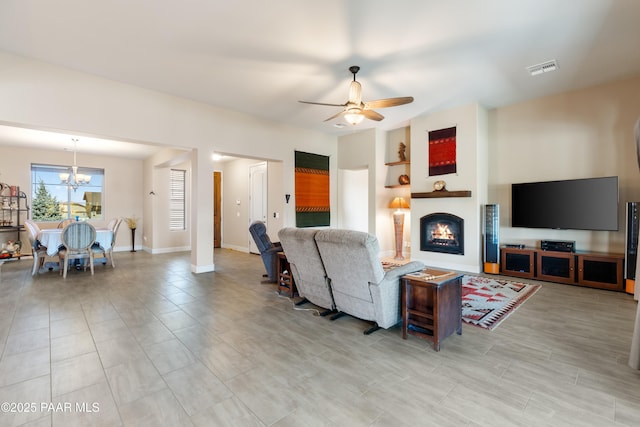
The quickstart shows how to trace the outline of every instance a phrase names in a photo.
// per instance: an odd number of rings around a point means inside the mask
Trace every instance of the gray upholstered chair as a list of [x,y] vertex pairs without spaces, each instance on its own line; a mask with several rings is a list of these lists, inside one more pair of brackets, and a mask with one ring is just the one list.
[[314,238],[318,230],[297,228],[283,228],[277,234],[290,266],[298,293],[304,299],[295,305],[308,301],[327,310],[320,313],[322,315],[328,314],[335,310],[335,305],[322,260]]
[[282,251],[282,248],[279,242],[272,242],[266,231],[266,227],[263,221],[255,221],[250,225],[249,230],[259,251],[267,273],[265,277],[268,277],[269,281],[273,282],[277,282],[277,272],[278,252]]
[[45,258],[47,255],[47,247],[41,245],[38,239],[38,235],[40,231],[39,227],[33,220],[27,219],[24,224],[27,231],[30,244],[32,249],[33,257],[33,264],[32,275],[34,275],[43,267]]
[[111,262],[113,268],[115,268],[115,262],[113,258],[113,251],[115,244],[116,239],[119,228],[123,220],[122,218],[114,218],[108,222],[107,227],[109,229],[113,232],[112,237],[111,243],[108,247],[104,248],[96,242],[92,245],[92,250],[94,253],[94,258],[105,258],[104,264],[106,264],[107,257]]
[[[70,259],[84,259],[88,257],[91,274],[94,275],[94,255],[91,248],[96,238],[96,230],[92,225],[86,222],[72,222],[63,229],[62,236],[62,241],[64,248],[59,251],[59,255],[63,269],[62,268],[63,277],[66,278]],[[86,271],[86,262],[85,269]]]
[[375,322],[373,326],[363,332],[368,334],[380,328],[386,329],[401,322],[400,309],[400,276],[424,269],[424,263],[417,261],[412,261],[396,268],[385,271],[379,258],[379,246],[377,238],[370,234],[358,231],[329,229],[318,231],[314,236],[329,279],[334,300],[338,311],[365,320]]

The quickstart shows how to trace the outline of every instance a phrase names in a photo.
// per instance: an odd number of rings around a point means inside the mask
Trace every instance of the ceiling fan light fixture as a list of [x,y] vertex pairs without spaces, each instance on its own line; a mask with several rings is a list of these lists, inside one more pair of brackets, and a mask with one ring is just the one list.
[[355,126],[363,121],[364,117],[361,113],[359,109],[349,109],[344,115],[345,120],[350,124]]
[[352,66],[348,69],[353,75],[353,81],[351,81],[349,89],[349,97],[347,102],[343,104],[334,104],[319,102],[303,101],[299,101],[300,103],[335,107],[342,107],[343,110],[324,120],[326,122],[330,121],[341,116],[345,118],[346,122],[352,125],[356,125],[362,122],[366,118],[375,121],[381,121],[385,117],[373,110],[375,109],[392,107],[407,104],[413,102],[414,97],[398,97],[381,99],[365,102],[362,101],[362,88],[360,83],[356,79],[356,75],[360,68],[359,66]]

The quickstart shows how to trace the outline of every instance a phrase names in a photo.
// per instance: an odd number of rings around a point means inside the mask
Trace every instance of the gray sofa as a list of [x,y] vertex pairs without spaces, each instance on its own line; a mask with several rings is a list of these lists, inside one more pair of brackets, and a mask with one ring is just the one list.
[[[388,328],[400,323],[400,277],[405,274],[422,270],[425,266],[422,262],[412,261],[385,271],[379,258],[379,245],[376,237],[368,233],[350,230],[330,229],[325,230],[295,229],[282,229],[279,233],[279,238],[292,269],[297,286],[300,279],[299,293],[313,303],[325,308],[335,308],[340,314],[333,319],[344,313],[365,320],[374,322],[374,326],[365,330],[365,335],[381,328]],[[317,303],[320,294],[323,303]]]

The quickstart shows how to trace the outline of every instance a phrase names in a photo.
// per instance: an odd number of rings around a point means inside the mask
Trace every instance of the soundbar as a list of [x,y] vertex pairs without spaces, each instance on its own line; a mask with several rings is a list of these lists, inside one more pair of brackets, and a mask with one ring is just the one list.
[[544,251],[570,252],[575,252],[575,241],[551,240],[541,240],[541,249]]

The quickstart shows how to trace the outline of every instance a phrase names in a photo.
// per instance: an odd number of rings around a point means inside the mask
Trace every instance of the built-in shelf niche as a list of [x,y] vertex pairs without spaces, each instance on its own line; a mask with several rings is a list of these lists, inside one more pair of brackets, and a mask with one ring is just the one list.
[[[387,170],[387,175],[385,184],[385,188],[406,188],[410,187],[410,183],[406,184],[400,184],[399,179],[401,175],[405,175],[410,176],[410,127],[405,127],[393,130],[388,133],[386,158],[391,161],[386,162]],[[406,160],[394,160],[400,158],[399,151],[399,146],[401,142],[405,144],[405,156]]]

